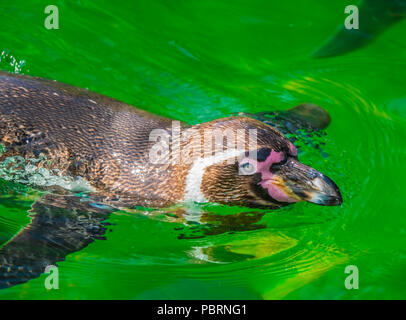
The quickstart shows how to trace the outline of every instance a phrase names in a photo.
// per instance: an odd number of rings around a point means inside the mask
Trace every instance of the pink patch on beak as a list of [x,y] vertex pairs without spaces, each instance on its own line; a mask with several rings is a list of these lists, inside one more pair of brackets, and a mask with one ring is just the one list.
[[284,156],[283,152],[275,152],[273,149],[270,154],[264,162],[258,162],[257,165],[257,172],[260,173],[263,180],[266,180],[271,178],[273,174],[271,173],[269,169],[272,164],[275,163],[281,162],[284,158]]
[[[274,175],[269,169],[272,164],[281,162],[284,158],[284,152],[275,152],[273,149],[270,154],[264,162],[257,162],[257,172],[261,174],[262,182],[261,180],[260,184],[263,188],[267,189],[270,196],[274,199],[280,202],[297,202],[299,201],[286,195],[277,185],[274,185],[271,181]],[[292,155],[294,155],[292,151],[293,149],[297,153],[296,148],[291,144],[289,144],[293,147],[291,150]]]
[[278,186],[274,185],[271,181],[267,180],[268,181],[263,181],[261,182],[261,186],[267,189],[270,196],[274,199],[280,202],[286,202],[291,203],[298,202],[298,200],[290,197],[283,192]]

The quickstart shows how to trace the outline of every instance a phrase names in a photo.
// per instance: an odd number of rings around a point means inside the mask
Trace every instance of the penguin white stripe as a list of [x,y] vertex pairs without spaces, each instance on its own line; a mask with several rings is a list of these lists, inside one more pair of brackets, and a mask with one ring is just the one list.
[[193,164],[189,170],[186,179],[184,194],[184,201],[209,202],[204,196],[201,190],[201,186],[204,173],[206,168],[214,164],[216,164],[226,160],[230,158],[238,156],[245,152],[245,150],[237,149],[232,149],[224,152],[218,153],[213,156],[203,158],[199,158],[194,161]]

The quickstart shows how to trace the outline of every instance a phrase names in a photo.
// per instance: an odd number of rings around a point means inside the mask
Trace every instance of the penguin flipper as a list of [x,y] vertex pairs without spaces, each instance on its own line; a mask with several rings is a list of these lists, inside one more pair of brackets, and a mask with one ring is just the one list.
[[67,255],[82,249],[88,245],[96,239],[105,239],[106,226],[110,224],[105,221],[114,209],[106,206],[101,207],[95,206],[88,202],[82,202],[83,198],[70,195],[63,195],[47,194],[34,203],[30,211],[32,219],[30,224],[22,230],[13,238],[0,248],[0,289],[10,287],[40,276],[45,271],[46,267],[64,260]]
[[[265,123],[276,128],[288,138],[293,143],[299,141],[304,144],[313,148],[321,150],[321,145],[324,145],[323,139],[326,134],[323,129],[327,128],[331,120],[329,114],[323,108],[311,103],[304,103],[290,109],[281,111],[266,111],[253,114],[243,113],[239,113],[239,115],[248,116]],[[298,147],[300,150],[300,144]]]
[[297,134],[301,131],[310,132],[321,130],[327,128],[331,120],[329,114],[323,108],[311,103],[304,103],[290,109],[281,111],[266,111],[253,114],[245,114],[241,113],[239,114],[249,116],[263,122],[276,128],[285,134]]

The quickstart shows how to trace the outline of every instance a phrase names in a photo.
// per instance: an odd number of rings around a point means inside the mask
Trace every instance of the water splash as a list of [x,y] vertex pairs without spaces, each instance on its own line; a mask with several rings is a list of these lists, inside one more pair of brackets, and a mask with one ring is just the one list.
[[7,50],[3,50],[0,55],[0,69],[3,70],[18,74],[22,72],[26,65],[26,64],[25,60],[19,60],[15,57]]
[[45,160],[40,158],[34,159],[26,159],[20,156],[7,157],[3,162],[0,162],[0,177],[4,180],[27,185],[37,188],[58,187],[77,193],[78,192],[92,192],[95,190],[81,177],[77,177],[63,176],[58,169],[49,170],[38,166],[40,162]]

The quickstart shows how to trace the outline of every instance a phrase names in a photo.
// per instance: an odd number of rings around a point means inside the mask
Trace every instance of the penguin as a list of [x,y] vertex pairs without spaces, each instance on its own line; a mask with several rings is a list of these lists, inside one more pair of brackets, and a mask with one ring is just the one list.
[[[0,72],[0,143],[4,149],[0,160],[22,156],[26,161],[37,159],[36,166],[66,176],[76,178],[80,177],[90,185],[93,194],[103,195],[105,199],[116,200],[122,205],[135,206],[163,207],[182,202],[212,202],[230,205],[261,208],[277,208],[301,201],[306,201],[329,206],[342,204],[342,197],[337,186],[330,178],[313,168],[299,162],[296,148],[277,128],[245,115],[236,115],[191,126],[181,122],[152,114],[108,97],[80,88],[50,80]],[[302,105],[290,112],[292,121],[305,117],[309,125],[324,127],[329,123],[329,117],[313,105]],[[322,117],[313,116],[320,113]]]
[[[75,191],[62,188],[73,184],[58,186],[55,178],[45,188],[49,191],[33,203],[29,214],[31,222],[0,247],[0,290],[40,277],[49,265],[55,265],[71,253],[81,250],[96,240],[105,240],[110,224],[107,220],[111,213],[126,207],[138,206],[163,207],[182,202],[213,202],[246,207],[275,209],[301,201],[307,201],[322,205],[341,205],[342,197],[338,188],[331,179],[314,169],[299,162],[296,147],[284,135],[318,134],[330,124],[330,117],[326,111],[313,104],[303,104],[289,110],[264,112],[254,114],[242,113],[193,126],[149,113],[113,99],[76,87],[50,80],[0,72],[0,142],[2,146],[0,162],[5,163],[9,175],[27,167],[54,172],[57,177],[81,178],[87,183],[86,195],[76,195]],[[216,216],[212,226],[204,229],[205,235],[217,234],[235,230],[252,230],[265,227],[259,223],[264,211],[252,211],[248,213],[236,214],[232,217]],[[178,239],[190,237],[182,231]],[[214,217],[203,217],[204,224]]]

